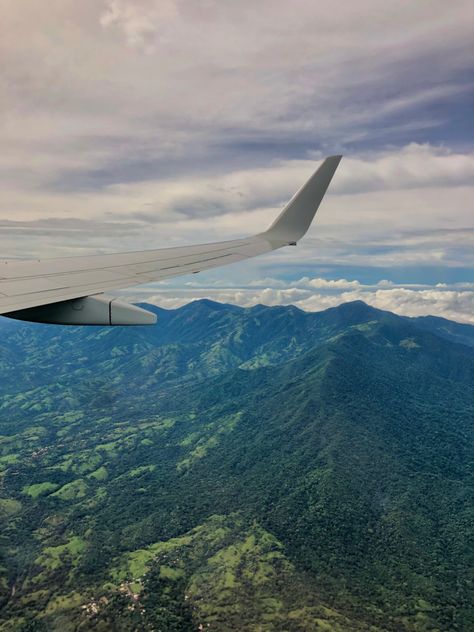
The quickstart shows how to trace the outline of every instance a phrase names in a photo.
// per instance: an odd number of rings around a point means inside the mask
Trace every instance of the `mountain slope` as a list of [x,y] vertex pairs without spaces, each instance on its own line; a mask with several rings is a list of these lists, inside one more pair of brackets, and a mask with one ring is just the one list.
[[[288,543],[300,565],[319,579],[319,589],[340,592],[345,584],[363,588],[369,594],[367,608],[377,602],[390,612],[417,612],[416,602],[421,598],[427,611],[439,598],[439,593],[458,595],[456,606],[445,605],[435,616],[450,630],[460,613],[461,603],[469,603],[470,571],[474,562],[472,544],[463,540],[468,533],[459,526],[468,524],[472,509],[472,473],[474,400],[471,387],[474,367],[472,353],[446,345],[424,334],[408,339],[403,328],[396,334],[382,325],[369,334],[354,330],[282,368],[259,370],[260,376],[246,373],[232,376],[210,389],[209,403],[233,399],[236,407],[245,401],[245,436],[242,422],[238,440],[228,434],[218,449],[194,465],[196,479],[215,489],[230,485],[233,496],[246,506],[251,506],[266,528]],[[433,348],[433,355],[420,351],[426,344]],[[447,567],[440,567],[440,555]]]
[[[293,308],[235,308],[203,301],[161,314],[161,331],[80,329],[8,326],[3,339],[2,371],[7,385],[0,412],[2,495],[0,517],[4,522],[3,620],[17,629],[129,629],[140,620],[143,629],[194,630],[200,622],[219,630],[264,630],[464,630],[474,626],[473,591],[474,547],[472,541],[473,491],[474,348],[450,340],[418,321],[379,311],[357,302],[312,315]],[[8,382],[8,370],[16,371],[16,383]],[[11,368],[11,355],[21,359]]]

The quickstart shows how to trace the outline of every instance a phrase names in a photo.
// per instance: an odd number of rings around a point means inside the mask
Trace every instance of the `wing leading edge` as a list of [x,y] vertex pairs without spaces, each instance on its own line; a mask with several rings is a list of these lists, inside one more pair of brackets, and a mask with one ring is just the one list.
[[342,156],[332,156],[325,159],[323,163],[287,204],[267,231],[248,238],[199,245],[117,254],[24,261],[11,260],[0,263],[0,315],[41,322],[69,324],[149,324],[156,320],[149,312],[105,296],[104,292],[147,283],[185,274],[194,273],[251,258],[288,245],[294,245],[307,231],[316,213]]

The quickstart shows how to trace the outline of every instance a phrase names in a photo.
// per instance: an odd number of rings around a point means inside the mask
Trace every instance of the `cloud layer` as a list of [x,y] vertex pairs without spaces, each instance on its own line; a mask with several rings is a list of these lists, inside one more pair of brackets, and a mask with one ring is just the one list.
[[[326,152],[346,154],[314,226],[300,246],[245,265],[238,274],[231,269],[203,278],[203,287],[217,280],[247,279],[242,296],[249,297],[251,281],[266,276],[281,278],[282,287],[254,288],[253,293],[281,291],[275,300],[307,301],[306,307],[337,299],[323,288],[294,285],[302,277],[340,285],[342,277],[373,283],[383,277],[399,284],[394,288],[338,287],[340,298],[371,291],[370,300],[388,303],[396,309],[429,309],[464,315],[467,304],[463,289],[433,289],[438,284],[471,281],[474,264],[474,147],[471,130],[474,84],[472,76],[474,4],[470,1],[423,0],[394,6],[374,0],[273,1],[228,3],[206,0],[49,0],[47,9],[33,0],[2,5],[0,96],[2,147],[0,158],[0,251],[3,257],[49,256],[130,250],[221,239],[264,229],[284,202],[309,175]],[[429,283],[431,288],[412,290],[406,284]]]
[[306,311],[318,311],[350,301],[361,300],[378,308],[409,316],[437,315],[449,319],[474,325],[474,283],[446,285],[408,287],[398,286],[383,280],[373,285],[365,285],[355,280],[338,279],[332,280],[317,278],[304,278],[292,283],[285,283],[281,280],[267,279],[253,283],[251,287],[203,287],[196,283],[189,283],[187,287],[177,289],[153,288],[141,293],[136,290],[125,296],[129,299],[141,300],[167,308],[174,308],[201,298],[207,298],[221,302],[236,304],[246,307],[258,304],[263,304],[272,306],[293,304]]
[[354,5],[343,0],[310,2],[304,0],[225,3],[208,0],[82,0],[50,0],[48,10],[33,0],[24,0],[2,6],[1,77],[4,178],[22,188],[55,186],[74,192],[131,180],[160,179],[170,173],[198,173],[234,163],[240,165],[305,154],[311,147],[324,152],[349,149],[355,141],[392,142],[446,123],[448,108],[472,96],[472,84],[468,79],[473,51],[472,24],[474,13],[472,2],[460,0],[448,6],[440,0],[425,0],[392,8],[375,0],[363,0]]
[[[307,265],[309,274],[314,274],[314,266],[385,268],[425,267],[450,269],[474,267],[474,152],[455,152],[442,148],[412,143],[402,148],[367,152],[345,158],[340,165],[325,201],[310,232],[297,249],[281,251],[251,264],[255,271],[261,267]],[[0,213],[0,248],[11,256],[45,256],[153,248],[167,245],[224,239],[265,230],[278,211],[318,164],[314,159],[283,160],[267,167],[233,170],[210,177],[182,176],[155,181],[111,185],[94,194],[90,192],[74,195],[65,192],[40,195],[37,191],[17,192],[17,200],[21,197],[23,211],[15,214]],[[43,212],[33,210],[40,204]]]

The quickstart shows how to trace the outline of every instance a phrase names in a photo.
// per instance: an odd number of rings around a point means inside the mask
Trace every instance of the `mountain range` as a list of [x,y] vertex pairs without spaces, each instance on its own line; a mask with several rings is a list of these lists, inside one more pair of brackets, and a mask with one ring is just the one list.
[[0,630],[147,630],[290,631],[441,631],[474,629],[473,459],[474,383],[474,327],[434,317],[408,318],[381,311],[358,301],[317,313],[306,313],[293,306],[240,308],[201,299],[173,311],[147,306],[159,315],[156,327],[114,328],[48,326],[0,320],[0,522]]

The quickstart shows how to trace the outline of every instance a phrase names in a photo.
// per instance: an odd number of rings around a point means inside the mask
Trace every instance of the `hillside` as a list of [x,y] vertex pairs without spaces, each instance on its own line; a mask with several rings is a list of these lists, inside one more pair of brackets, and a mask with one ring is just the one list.
[[2,541],[0,630],[197,630],[200,623],[214,630],[383,631],[467,630],[474,626],[472,517],[473,513],[474,328],[440,319],[408,319],[355,302],[318,313],[306,313],[292,307],[246,309],[199,300],[175,311],[155,308],[160,319],[156,328],[65,328],[1,321],[0,461]]

